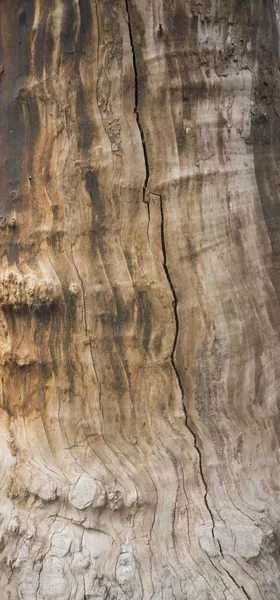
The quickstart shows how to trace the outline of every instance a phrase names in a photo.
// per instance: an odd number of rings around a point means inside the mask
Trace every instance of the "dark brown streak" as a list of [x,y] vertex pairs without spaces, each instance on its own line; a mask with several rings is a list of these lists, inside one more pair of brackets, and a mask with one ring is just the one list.
[[139,114],[139,109],[138,86],[138,73],[137,69],[136,56],[133,39],[129,7],[128,0],[125,0],[126,5],[127,19],[129,34],[130,42],[132,53],[132,58],[134,71],[135,83],[135,102],[134,111],[136,118],[136,120],[140,134],[143,152],[144,161],[145,165],[145,178],[143,188],[143,201],[147,203],[146,195],[149,178],[150,175],[149,170],[149,165],[147,149],[145,137]]

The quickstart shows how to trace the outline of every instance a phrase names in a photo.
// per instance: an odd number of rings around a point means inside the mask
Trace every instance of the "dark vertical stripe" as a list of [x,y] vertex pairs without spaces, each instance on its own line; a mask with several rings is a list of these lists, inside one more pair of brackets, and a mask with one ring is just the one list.
[[278,76],[279,37],[275,13],[273,7],[272,0],[260,0],[254,3],[254,13],[252,21],[252,51],[257,63],[257,67],[253,90],[254,105],[252,109],[251,128],[251,135],[253,142],[253,148],[256,179],[264,216],[272,248],[272,267],[270,275],[277,294],[280,299],[280,129],[279,125],[280,105],[280,86]]
[[22,190],[21,173],[26,141],[28,137],[28,131],[31,125],[25,122],[24,117],[23,105],[19,96],[19,90],[24,88],[26,84],[26,79],[29,73],[31,37],[34,8],[32,0],[21,0],[17,2],[11,2],[7,0],[3,0],[0,5],[1,38],[0,43],[0,64],[5,68],[0,78],[0,131],[1,139],[6,141],[2,144],[2,149],[0,157],[0,214],[4,216],[9,214],[13,207],[15,200],[19,201],[22,196]]

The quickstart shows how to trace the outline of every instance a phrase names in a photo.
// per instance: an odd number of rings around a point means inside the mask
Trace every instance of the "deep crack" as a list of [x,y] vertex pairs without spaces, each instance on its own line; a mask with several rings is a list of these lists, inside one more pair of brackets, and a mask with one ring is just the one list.
[[[201,452],[197,444],[196,436],[194,432],[188,424],[188,417],[186,408],[184,391],[180,376],[175,361],[175,352],[178,340],[179,330],[179,321],[177,308],[178,306],[178,301],[173,283],[168,269],[167,262],[165,240],[164,215],[162,196],[158,194],[153,194],[159,197],[161,216],[161,239],[163,258],[163,266],[173,297],[173,306],[175,322],[175,333],[173,345],[170,357],[171,361],[181,393],[182,403],[185,419],[185,424],[193,437],[195,450],[197,451],[198,457],[199,469],[205,492],[204,495],[204,502],[211,519],[212,525],[212,536],[215,540],[214,532],[215,526],[214,518],[208,502],[208,490],[202,467],[202,459]],[[148,219],[150,220],[149,204],[146,197],[147,188],[150,174],[147,147],[144,133],[140,118],[138,106],[138,76],[136,56],[133,39],[130,15],[129,4],[128,0],[125,0],[126,7],[128,28],[132,55],[135,83],[135,102],[134,111],[138,128],[140,133],[145,165],[145,178],[143,188],[143,201],[148,205]]]
[[[181,394],[182,406],[185,419],[185,425],[193,437],[194,447],[197,453],[200,474],[204,489],[204,502],[212,523],[212,537],[218,544],[221,556],[223,557],[222,547],[218,539],[215,538],[215,523],[213,515],[208,502],[208,489],[202,466],[202,456],[201,451],[197,443],[197,438],[195,433],[188,423],[188,416],[185,401],[185,395],[180,375],[175,362],[175,353],[177,345],[179,333],[178,300],[168,267],[167,260],[165,240],[165,231],[164,212],[162,196],[154,193],[159,199],[161,218],[161,241],[163,260],[163,267],[173,298],[173,307],[175,323],[175,332],[172,350],[170,356],[172,367],[175,373]],[[128,0],[125,0],[126,7],[128,28],[132,55],[135,83],[135,99],[134,112],[141,139],[145,168],[145,176],[143,188],[143,201],[147,204],[148,212],[148,231],[149,233],[150,213],[149,201],[146,197],[149,178],[150,174],[147,147],[144,132],[140,118],[138,104],[138,75],[135,50],[134,46]],[[226,569],[225,570],[238,588],[242,590],[247,598],[250,599],[244,587],[239,585]]]
[[146,198],[146,194],[149,177],[149,163],[148,158],[147,147],[144,132],[142,127],[140,118],[138,104],[139,106],[138,85],[138,74],[136,60],[136,56],[134,46],[130,16],[129,5],[128,0],[125,0],[126,7],[128,28],[132,55],[134,73],[135,85],[135,96],[134,111],[138,128],[140,134],[143,152],[144,161],[145,165],[145,176],[143,188],[143,201],[147,202]]
[[212,537],[215,539],[214,533],[215,525],[213,514],[209,506],[207,495],[208,491],[207,485],[203,471],[202,464],[202,457],[201,452],[197,444],[197,440],[195,432],[193,431],[188,422],[188,416],[185,401],[185,395],[180,375],[175,362],[175,353],[178,340],[179,332],[178,301],[174,286],[170,274],[167,263],[166,247],[165,242],[165,226],[163,205],[162,196],[159,195],[160,202],[161,222],[161,239],[163,259],[163,266],[173,297],[173,306],[175,322],[175,333],[172,350],[170,355],[172,366],[176,375],[177,381],[180,389],[183,409],[185,418],[185,424],[193,437],[195,450],[197,451],[200,474],[204,487],[205,492],[204,495],[204,499],[205,505],[211,518],[212,526]]
[[238,588],[242,591],[248,600],[251,600],[250,596],[248,594],[245,589],[243,585],[239,585],[235,579],[225,567],[223,565],[223,568],[233,582],[236,586]]

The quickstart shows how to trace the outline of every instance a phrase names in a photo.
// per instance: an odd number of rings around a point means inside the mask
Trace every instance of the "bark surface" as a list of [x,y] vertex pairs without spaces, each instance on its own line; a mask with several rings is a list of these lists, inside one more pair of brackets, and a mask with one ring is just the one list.
[[280,600],[279,407],[280,357],[280,154],[279,1],[259,0],[0,0],[0,251],[0,368],[1,372],[0,401],[0,597],[9,600]]

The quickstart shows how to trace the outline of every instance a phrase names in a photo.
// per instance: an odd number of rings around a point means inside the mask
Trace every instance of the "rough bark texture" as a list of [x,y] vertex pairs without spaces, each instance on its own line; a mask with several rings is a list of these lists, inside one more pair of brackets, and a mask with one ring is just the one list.
[[280,357],[280,153],[279,4],[269,0],[1,0],[0,137],[1,256],[0,291],[1,317],[1,416],[0,600],[276,600],[280,598],[279,407]]

